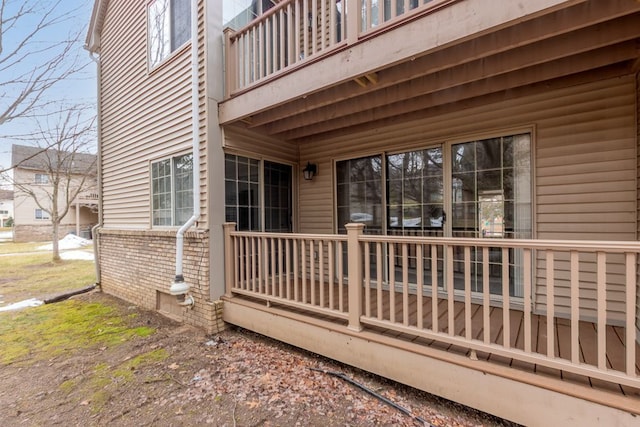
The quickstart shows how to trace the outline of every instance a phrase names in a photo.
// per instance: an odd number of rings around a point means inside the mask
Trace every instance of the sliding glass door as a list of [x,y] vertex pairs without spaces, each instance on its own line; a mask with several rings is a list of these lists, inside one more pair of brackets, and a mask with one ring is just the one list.
[[[450,187],[451,221],[449,233],[452,237],[496,239],[531,238],[531,189],[530,138],[529,133],[453,144],[450,149],[451,181]],[[523,292],[522,279],[522,251],[509,250],[509,272],[510,296],[521,297]],[[495,294],[502,294],[502,251],[498,248],[489,248],[489,275],[490,293]],[[483,287],[482,266],[482,249],[472,250],[471,259],[472,291],[481,292]],[[454,286],[459,289],[464,289],[463,274],[463,250],[454,250]]]
[[[351,222],[365,223],[365,233],[391,235],[500,239],[531,238],[531,139],[529,134],[519,134],[458,143],[448,143],[416,150],[388,153],[336,162],[338,232],[345,233],[344,224]],[[431,257],[437,258],[438,284],[443,285],[444,255],[441,248],[433,254],[430,247],[425,247],[423,267],[424,271],[416,271],[415,249],[409,254],[410,280],[414,283],[417,275],[422,274],[425,284],[431,285]],[[509,279],[511,296],[522,297],[522,254],[512,249],[509,253]],[[502,294],[502,250],[492,247],[489,251],[490,289],[491,294]],[[472,291],[482,292],[482,249],[472,250]],[[464,266],[463,251],[454,249],[454,288],[463,289]],[[394,262],[384,262],[385,278],[394,273],[397,283],[401,278],[399,251],[395,250]],[[377,262],[372,255],[370,262],[372,278]]]

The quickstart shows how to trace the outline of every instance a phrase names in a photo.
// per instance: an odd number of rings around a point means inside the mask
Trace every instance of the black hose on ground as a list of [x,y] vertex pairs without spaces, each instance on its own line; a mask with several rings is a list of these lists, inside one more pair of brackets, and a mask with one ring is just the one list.
[[56,303],[67,299],[72,296],[88,292],[93,290],[96,288],[96,284],[94,284],[83,288],[68,292],[51,297],[43,300],[44,304]]
[[419,422],[424,426],[429,427],[435,427],[435,426],[422,418],[414,415],[407,409],[390,400],[362,384],[352,379],[343,373],[316,368],[309,368],[310,370],[325,373],[325,374],[337,377],[357,387],[383,402]]

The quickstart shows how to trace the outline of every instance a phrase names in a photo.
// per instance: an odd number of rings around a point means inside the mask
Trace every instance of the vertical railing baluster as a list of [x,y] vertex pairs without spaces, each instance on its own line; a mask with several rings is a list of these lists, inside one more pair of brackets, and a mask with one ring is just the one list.
[[265,44],[263,48],[265,51],[265,77],[269,76],[273,71],[275,67],[274,57],[274,53],[275,49],[273,37],[273,29],[275,22],[275,18],[273,14],[271,17],[264,21],[265,29]]
[[250,237],[251,248],[250,257],[250,274],[247,275],[250,277],[251,283],[251,290],[256,293],[256,263],[257,255],[255,249],[255,237]]
[[310,22],[312,33],[312,42],[311,51],[313,55],[317,53],[319,38],[318,40],[318,18],[317,20],[318,7],[317,0],[312,0],[312,10],[310,14],[310,18],[311,22]]
[[305,59],[307,59],[309,55],[309,33],[308,29],[309,21],[309,6],[307,1],[303,1],[303,25],[302,23],[303,29],[303,44],[302,53]]
[[424,313],[423,312],[423,303],[424,295],[423,297],[424,287],[424,269],[423,248],[423,244],[417,244],[416,251],[417,262],[416,265],[416,295],[417,313],[416,326],[418,329],[422,329],[424,325],[423,320]]
[[[397,2],[398,0],[390,0],[390,12],[389,14],[391,20],[397,16]],[[403,1],[404,0],[399,0],[401,1]]]
[[246,276],[244,271],[245,267],[246,253],[244,247],[244,237],[237,237],[240,255],[239,264],[240,262],[239,270],[240,274],[239,275],[240,284],[241,284],[240,288],[246,290],[250,290],[245,278]]
[[275,238],[270,238],[270,252],[271,250],[270,257],[270,264],[271,288],[268,294],[275,295],[276,291],[276,263]]
[[332,311],[335,307],[335,303],[334,301],[335,295],[334,291],[335,277],[335,262],[334,241],[329,239],[328,244],[328,249],[327,253],[328,257],[328,275],[329,297],[329,307]]
[[446,246],[447,254],[447,292],[448,326],[448,335],[453,336],[455,332],[454,327],[454,268],[453,270],[454,259],[453,246],[448,245]]
[[322,240],[318,240],[318,282],[320,301],[320,306],[324,308],[325,306],[325,297],[324,262],[324,245]]
[[293,281],[294,293],[294,301],[299,301],[299,262],[300,264],[299,253],[300,253],[299,248],[298,239],[294,237],[293,242],[293,265],[294,263],[293,269],[294,277]]
[[315,279],[316,263],[316,255],[315,240],[310,240],[309,244],[310,248],[309,250],[310,264],[310,299],[311,305],[316,305],[316,283]]
[[278,296],[283,299],[284,295],[284,276],[285,274],[283,270],[283,261],[285,257],[283,251],[283,239],[278,237],[278,269],[277,273],[278,279]]
[[285,18],[286,16],[284,12],[284,8],[279,11],[279,28],[280,34],[279,38],[280,44],[279,43],[280,48],[279,55],[280,63],[279,70],[285,68],[286,64],[286,54],[287,50],[285,48]]
[[307,244],[306,239],[301,239],[301,254],[302,270],[301,274],[302,278],[301,277],[302,287],[302,302],[307,304],[307,248]]
[[510,338],[511,338],[510,333],[510,301],[509,278],[509,255],[508,248],[504,247],[502,249],[502,280],[503,326],[503,346],[507,349],[511,347]]
[[[437,261],[438,247],[435,245],[431,245],[431,268],[432,272],[431,277],[431,293],[432,301],[431,299],[432,309],[432,328],[433,332],[439,332],[438,318],[439,320],[438,299],[438,266]],[[443,252],[444,254],[444,247]]]
[[599,251],[597,253],[597,339],[598,367],[601,371],[607,369],[606,354],[606,326],[607,322],[606,315],[607,310],[606,289],[606,253]]
[[259,258],[259,274],[260,278],[259,283],[259,288],[261,293],[268,293],[268,286],[269,282],[268,273],[269,258],[268,253],[268,239],[261,236],[260,239],[261,244],[260,245],[261,248]]
[[297,39],[296,35],[294,32],[295,25],[294,24],[294,20],[292,4],[290,2],[287,6],[287,11],[286,15],[287,21],[287,33],[286,42],[287,64],[292,65],[295,61],[294,59],[295,55],[295,51],[294,44]]
[[389,273],[389,284],[388,288],[389,296],[389,316],[390,322],[395,323],[395,244],[392,243],[388,245],[389,251],[388,269]]
[[471,313],[471,248],[465,245],[464,250],[464,309],[465,331],[465,337],[468,341],[472,338]]
[[637,293],[636,288],[636,254],[628,252],[626,255],[626,319],[625,329],[626,333],[625,339],[626,357],[626,372],[628,376],[636,378],[636,302]]
[[378,12],[378,19],[377,23],[378,25],[382,25],[384,22],[384,0],[378,0],[377,6]]
[[491,338],[490,334],[491,330],[490,321],[490,312],[491,308],[490,303],[490,298],[489,253],[489,247],[482,247],[482,254],[483,290],[483,341],[486,345],[491,343]]
[[327,0],[320,0],[320,10],[321,8],[320,15],[321,20],[320,33],[320,41],[321,39],[320,48],[321,51],[326,48],[327,41],[327,37],[325,36],[326,26],[326,14]]
[[376,282],[376,298],[377,296],[376,310],[377,318],[381,321],[383,318],[382,304],[383,296],[383,254],[382,247],[383,247],[381,242],[376,242]]
[[301,28],[304,29],[304,18],[301,19],[300,10],[300,0],[295,2],[295,19],[294,23],[295,27],[295,33],[293,39],[295,44],[295,48],[294,61],[299,62],[301,58],[301,42],[300,44],[301,36]]
[[291,240],[287,239],[285,241],[285,257],[286,263],[285,261],[286,275],[286,297],[289,301],[291,298],[291,255],[292,257],[291,250]]
[[343,263],[344,265],[343,258],[343,242],[338,240],[337,244],[338,248],[337,248],[339,256],[338,257],[338,280],[339,302],[339,311],[344,313],[344,268]]
[[524,264],[523,272],[524,278],[524,351],[527,353],[531,353],[532,349],[532,321],[531,317],[532,311],[532,267],[531,263],[532,253],[530,249],[527,248],[523,250]]
[[547,333],[547,355],[550,359],[555,357],[555,349],[554,345],[555,335],[554,329],[555,321],[554,281],[554,254],[552,250],[548,249],[546,251],[546,289],[547,293],[546,297],[547,313],[546,325]]
[[408,244],[403,242],[402,247],[402,269],[403,291],[402,308],[403,306],[403,325],[408,327],[409,321],[409,294],[408,261]]
[[257,30],[258,34],[256,42],[257,42],[258,54],[258,73],[254,80],[259,80],[265,76],[266,69],[265,65],[265,51],[266,43],[264,39],[265,37],[265,33],[263,21],[258,24]]
[[580,318],[579,309],[579,253],[573,249],[570,253],[570,305],[571,317],[570,321],[571,327],[571,361],[575,364],[579,363],[579,322]]
[[367,241],[364,244],[364,276],[365,298],[365,316],[370,318],[371,314],[371,292],[370,288],[371,282],[371,277],[370,254],[370,245]]
[[364,10],[365,16],[365,26],[362,30],[366,31],[372,28],[372,21],[371,17],[372,11],[372,0],[365,0],[365,12]]

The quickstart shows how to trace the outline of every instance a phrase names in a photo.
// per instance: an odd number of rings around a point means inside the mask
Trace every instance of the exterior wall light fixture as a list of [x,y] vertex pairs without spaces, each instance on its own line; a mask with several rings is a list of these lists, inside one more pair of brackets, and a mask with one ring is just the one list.
[[312,180],[312,179],[317,173],[317,166],[316,164],[312,164],[308,162],[304,169],[303,170],[303,175],[305,180]]

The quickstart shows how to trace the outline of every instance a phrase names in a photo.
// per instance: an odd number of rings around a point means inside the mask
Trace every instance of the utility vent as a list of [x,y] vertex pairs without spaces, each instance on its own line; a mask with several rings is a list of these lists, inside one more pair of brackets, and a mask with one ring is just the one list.
[[168,293],[157,291],[156,306],[157,311],[166,316],[175,320],[179,321],[183,321],[183,316],[184,308],[179,305],[175,296],[171,295]]

